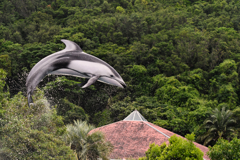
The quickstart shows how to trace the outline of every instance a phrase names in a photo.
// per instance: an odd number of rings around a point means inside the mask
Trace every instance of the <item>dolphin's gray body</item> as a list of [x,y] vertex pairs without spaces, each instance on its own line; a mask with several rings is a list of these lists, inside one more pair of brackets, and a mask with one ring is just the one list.
[[44,58],[37,63],[31,70],[27,78],[26,84],[27,88],[28,104],[33,103],[31,96],[36,87],[39,83],[45,76],[50,74],[55,75],[67,75],[80,77],[89,79],[88,82],[81,88],[85,88],[98,81],[123,88],[127,87],[122,78],[115,69],[108,64],[102,60],[96,57],[83,52],[81,48],[75,43],[71,41],[67,40],[60,40],[67,45],[65,49],[50,55]]

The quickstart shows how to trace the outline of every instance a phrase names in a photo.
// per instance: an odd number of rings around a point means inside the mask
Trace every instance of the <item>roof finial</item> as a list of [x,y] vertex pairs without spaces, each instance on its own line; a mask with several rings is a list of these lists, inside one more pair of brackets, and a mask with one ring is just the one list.
[[124,121],[147,121],[137,110],[136,108],[135,111],[134,111],[125,118]]

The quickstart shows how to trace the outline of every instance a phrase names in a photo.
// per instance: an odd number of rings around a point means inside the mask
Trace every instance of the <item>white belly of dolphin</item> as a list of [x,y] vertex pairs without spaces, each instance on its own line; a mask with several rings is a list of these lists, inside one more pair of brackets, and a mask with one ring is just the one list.
[[100,75],[100,76],[104,75],[106,76],[111,74],[111,70],[106,66],[99,63],[92,62],[86,61],[77,60],[73,60],[73,62],[72,60],[68,66],[69,69],[75,70],[81,73],[84,73],[94,75]]
[[65,75],[78,77],[85,78],[89,78],[89,77],[79,72],[69,69],[63,68],[65,69],[61,68],[63,69],[59,69],[54,71],[48,74],[53,75]]

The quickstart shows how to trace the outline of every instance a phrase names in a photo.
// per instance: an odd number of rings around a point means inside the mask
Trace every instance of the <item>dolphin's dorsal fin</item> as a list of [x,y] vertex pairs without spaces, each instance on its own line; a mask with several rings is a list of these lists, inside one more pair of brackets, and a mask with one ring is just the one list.
[[100,76],[92,76],[88,81],[82,88],[85,88],[93,84],[94,83],[98,80]]
[[68,51],[78,51],[82,52],[82,50],[76,43],[69,40],[64,39],[60,40],[66,45],[66,48],[63,50]]

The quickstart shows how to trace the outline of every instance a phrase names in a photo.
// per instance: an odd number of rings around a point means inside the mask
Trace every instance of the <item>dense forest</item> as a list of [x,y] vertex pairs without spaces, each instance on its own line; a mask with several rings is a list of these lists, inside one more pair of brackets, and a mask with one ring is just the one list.
[[[219,137],[229,140],[240,135],[240,101],[240,89],[239,85],[240,69],[240,1],[234,0],[100,0],[1,0],[0,5],[0,124],[1,146],[8,145],[8,150],[0,150],[0,155],[8,152],[11,145],[8,141],[12,138],[20,139],[21,136],[42,138],[51,140],[54,145],[64,143],[53,138],[59,137],[64,131],[64,125],[71,124],[76,120],[83,120],[97,127],[122,120],[136,108],[149,121],[153,123],[183,136],[194,132],[197,137],[196,141],[205,145],[214,145]],[[47,76],[39,85],[34,98],[39,104],[39,108],[28,108],[26,94],[26,77],[33,66],[44,57],[65,48],[60,39],[67,39],[75,42],[86,52],[107,62],[117,70],[127,84],[127,88],[123,89],[97,82],[88,88],[82,89],[79,84],[86,83],[84,79],[67,76]],[[14,126],[19,129],[25,125],[25,132],[11,137],[9,133],[15,133]],[[64,147],[58,150],[59,154],[64,150],[70,154],[71,150],[67,151]],[[48,105],[48,111],[40,106]],[[43,118],[33,119],[38,116]],[[35,143],[33,138],[31,144]]]

